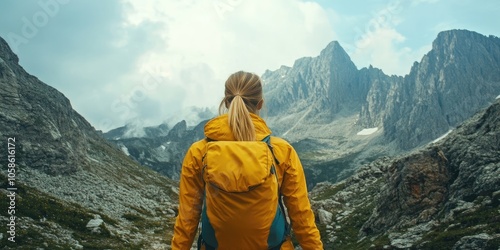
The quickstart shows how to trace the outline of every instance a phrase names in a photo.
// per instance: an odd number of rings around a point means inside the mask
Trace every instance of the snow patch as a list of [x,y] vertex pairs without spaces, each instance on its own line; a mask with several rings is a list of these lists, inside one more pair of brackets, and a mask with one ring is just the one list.
[[500,95],[499,95],[494,99],[500,99]]
[[121,149],[127,156],[130,156],[130,154],[128,150],[128,148],[123,145],[122,144]]
[[452,132],[451,128],[450,130],[443,135],[431,142],[434,143],[435,143],[441,140],[447,136],[448,134]]
[[376,132],[377,130],[378,132],[378,127],[374,127],[376,128],[367,128],[362,130],[357,133],[357,135],[370,135]]
[[167,145],[171,144],[171,141],[169,141],[166,143]]
[[163,149],[161,150],[165,150],[167,148],[163,145],[159,146]]

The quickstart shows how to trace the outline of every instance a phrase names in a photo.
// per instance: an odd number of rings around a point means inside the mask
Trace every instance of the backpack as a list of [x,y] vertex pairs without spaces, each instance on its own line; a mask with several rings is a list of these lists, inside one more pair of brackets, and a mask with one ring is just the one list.
[[[245,246],[252,246],[252,249],[279,249],[289,234],[290,227],[287,221],[280,191],[280,187],[275,165],[279,163],[274,154],[269,135],[261,141],[213,141],[209,139],[206,148],[206,152],[202,159],[203,165],[202,174],[205,185],[205,191],[201,218],[202,228],[198,240],[198,250],[203,246],[208,250],[213,249],[241,249]],[[267,235],[267,242],[263,242],[262,238]],[[223,243],[219,244],[218,239],[222,239]]]

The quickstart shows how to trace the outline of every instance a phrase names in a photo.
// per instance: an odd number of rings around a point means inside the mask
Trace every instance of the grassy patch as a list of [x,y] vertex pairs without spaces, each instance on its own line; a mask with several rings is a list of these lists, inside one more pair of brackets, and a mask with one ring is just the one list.
[[[121,240],[111,235],[111,232],[102,224],[100,234],[91,233],[86,227],[87,222],[94,218],[94,214],[99,214],[106,224],[113,225],[119,224],[117,221],[101,213],[85,208],[78,204],[64,201],[48,194],[42,192],[18,182],[16,185],[17,189],[16,198],[16,218],[30,218],[34,220],[21,228],[19,224],[16,229],[16,249],[34,249],[37,247],[47,246],[46,249],[71,249],[71,246],[64,243],[54,241],[50,235],[60,235],[60,228],[53,228],[48,222],[56,224],[65,230],[73,232],[71,237],[78,241],[87,249],[103,249],[107,248],[114,249],[118,246],[125,244]],[[9,204],[6,195],[0,195],[0,203],[5,204]],[[2,245],[10,245],[5,236],[1,241]],[[7,186],[4,181],[1,186]]]
[[[442,225],[423,237],[422,241],[424,248],[431,249],[451,249],[455,243],[463,237],[482,233],[486,233],[491,235],[496,234],[500,234],[500,215],[498,212],[498,207],[483,207],[483,208],[475,212],[468,214],[456,216],[456,220],[452,223],[458,225],[447,229],[448,225]],[[495,241],[498,243],[500,239],[496,239],[492,241],[488,244],[495,244]],[[483,225],[482,227],[478,227],[478,225]]]
[[358,243],[358,235],[361,228],[365,222],[371,214],[374,207],[375,207],[373,203],[371,203],[358,208],[341,221],[341,229],[335,231],[335,236],[337,236],[337,240],[334,242],[333,247],[335,249],[366,249],[373,243],[367,239]]
[[359,156],[360,152],[356,152],[337,159],[321,163],[310,163],[304,162],[304,170],[306,174],[306,180],[309,185],[314,185],[319,182],[328,181],[332,183],[336,183],[342,179],[341,173],[346,170],[353,169],[352,165],[355,161],[358,156]]
[[146,220],[141,216],[137,214],[133,213],[126,213],[121,216],[129,221],[134,222],[138,222]]
[[345,183],[341,183],[339,184],[338,184],[334,187],[330,189],[326,189],[321,192],[321,193],[314,197],[311,198],[314,200],[318,200],[316,201],[323,200],[330,198],[345,188]]

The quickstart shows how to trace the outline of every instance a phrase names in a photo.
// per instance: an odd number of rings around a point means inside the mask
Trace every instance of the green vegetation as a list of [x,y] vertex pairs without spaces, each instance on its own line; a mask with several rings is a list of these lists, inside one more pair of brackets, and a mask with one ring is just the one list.
[[[117,226],[120,222],[98,211],[95,211],[85,208],[78,204],[64,201],[18,182],[16,185],[17,189],[16,198],[16,212],[17,222],[15,243],[9,242],[5,234],[0,241],[0,245],[5,246],[14,247],[17,249],[34,249],[38,247],[42,247],[46,249],[71,249],[72,247],[64,235],[77,241],[86,249],[123,249],[126,245],[126,249],[143,249],[147,248],[147,242],[127,242],[115,235],[109,230],[109,226]],[[147,220],[140,216],[124,215],[143,231],[150,228],[155,229],[154,234],[166,241],[170,239],[165,237],[173,226],[174,221],[170,218],[163,216]],[[95,214],[98,214],[104,222],[100,227],[100,233],[93,233],[85,227],[89,220],[93,219]],[[5,176],[0,174],[1,181],[0,187],[5,189],[7,185]],[[7,195],[0,195],[0,203],[4,204],[8,204]],[[1,211],[3,216],[8,216],[7,209]]]
[[137,214],[133,213],[125,213],[122,217],[132,222],[144,221],[144,218],[141,216]]
[[341,173],[345,171],[353,170],[353,164],[360,153],[361,152],[356,152],[337,159],[325,162],[319,163],[309,163],[306,161],[304,161],[304,169],[306,173],[306,180],[309,185],[314,185],[317,183],[327,181],[334,183],[340,181],[342,178]]
[[[110,232],[103,225],[101,228],[103,233],[99,234],[93,234],[85,227],[89,220],[93,219],[94,214],[99,214],[106,224],[116,225],[117,221],[99,212],[89,210],[75,203],[66,202],[18,182],[17,184],[16,215],[18,221],[28,217],[32,219],[33,226],[18,226],[16,232],[16,243],[12,243],[5,237],[0,241],[1,245],[14,246],[29,249],[33,249],[33,247],[45,246],[49,249],[69,249],[69,246],[54,239],[50,235],[60,236],[61,230],[62,229],[74,232],[73,238],[79,241],[81,245],[86,245],[90,248],[113,247],[120,243],[119,239],[110,236]],[[7,197],[3,194],[0,198],[0,203],[7,204]],[[61,227],[54,228],[55,224]],[[90,243],[84,244],[85,240]],[[4,182],[2,186],[6,185]]]
[[[473,213],[461,215],[457,215],[455,221],[452,222],[454,226],[442,225],[435,229],[424,237],[421,241],[423,248],[430,249],[451,249],[455,243],[463,237],[483,233],[487,233],[491,235],[496,234],[500,234],[500,214],[498,211],[498,207],[482,207],[481,209]],[[490,245],[498,247],[500,242],[499,237],[493,241],[489,242]]]
[[330,198],[345,188],[345,183],[339,183],[341,184],[337,184],[334,188],[322,190],[323,191],[319,194],[311,198],[314,200],[321,201],[319,200],[324,200]]

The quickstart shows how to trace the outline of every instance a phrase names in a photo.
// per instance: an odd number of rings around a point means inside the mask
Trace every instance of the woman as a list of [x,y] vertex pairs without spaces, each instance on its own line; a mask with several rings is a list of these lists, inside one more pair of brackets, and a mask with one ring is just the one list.
[[[195,237],[202,211],[204,198],[205,184],[202,174],[203,158],[209,140],[224,141],[259,141],[272,134],[264,121],[258,115],[263,103],[262,83],[259,77],[254,74],[240,71],[230,75],[225,84],[225,95],[218,110],[222,113],[227,109],[227,114],[220,115],[207,123],[205,127],[205,136],[210,139],[204,139],[192,144],[185,157],[182,168],[180,180],[179,207],[179,212],[174,229],[174,236],[172,240],[172,249],[190,249]],[[280,189],[291,223],[292,229],[303,250],[318,249],[323,249],[319,232],[315,224],[315,218],[309,202],[303,168],[296,152],[289,143],[279,137],[272,137],[270,141],[275,157],[279,163],[276,168]],[[236,246],[232,246],[227,249],[248,249],[257,250],[252,242],[243,242]],[[289,236],[282,245],[280,249],[294,249]],[[262,237],[255,235],[255,241],[263,241]]]

